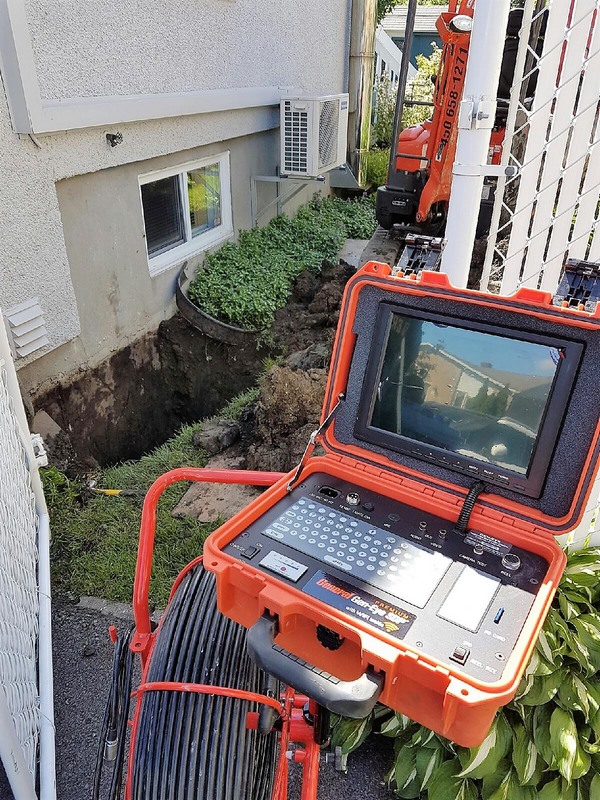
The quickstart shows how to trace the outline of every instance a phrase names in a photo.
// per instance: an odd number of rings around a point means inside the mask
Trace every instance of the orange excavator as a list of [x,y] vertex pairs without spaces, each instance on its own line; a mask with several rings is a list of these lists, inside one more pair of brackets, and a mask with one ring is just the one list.
[[[406,79],[417,0],[409,0],[403,60],[394,124],[393,144],[386,185],[377,190],[376,214],[379,224],[386,230],[397,224],[407,232],[435,235],[442,234],[447,214],[458,134],[459,111],[463,92],[475,4],[475,0],[452,0],[449,11],[440,14],[436,25],[443,47],[433,95],[431,117],[425,121],[399,131],[404,106],[412,104],[406,97]],[[510,12],[498,91],[496,116],[491,138],[488,160],[490,164],[500,164],[508,109],[508,101],[514,73],[523,10],[514,8]],[[485,235],[489,229],[494,196],[494,183],[488,180],[484,185],[477,235]],[[532,97],[537,77],[534,71],[527,85],[526,96]],[[544,29],[539,31],[536,50],[542,46]]]

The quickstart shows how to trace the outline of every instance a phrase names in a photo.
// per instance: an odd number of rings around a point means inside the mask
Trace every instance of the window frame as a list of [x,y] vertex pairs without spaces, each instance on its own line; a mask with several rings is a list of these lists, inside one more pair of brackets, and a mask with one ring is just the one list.
[[[233,225],[230,162],[230,151],[224,152],[171,167],[138,175],[138,183],[144,240],[149,271],[152,278],[176,266],[186,259],[198,254],[232,237],[234,232]],[[142,186],[155,181],[167,178],[177,176],[186,241],[153,256],[149,256],[144,219],[144,210],[142,192]],[[203,168],[214,164],[219,164],[221,217],[221,224],[194,237],[192,231],[187,184],[187,172]]]

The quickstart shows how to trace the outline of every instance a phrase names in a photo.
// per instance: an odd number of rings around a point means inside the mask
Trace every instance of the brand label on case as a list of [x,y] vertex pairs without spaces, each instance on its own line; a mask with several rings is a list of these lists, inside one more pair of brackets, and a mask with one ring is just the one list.
[[372,595],[322,571],[318,571],[307,583],[303,588],[304,592],[313,597],[320,600],[352,617],[396,638],[401,639],[405,636],[415,619],[416,615],[392,605]]

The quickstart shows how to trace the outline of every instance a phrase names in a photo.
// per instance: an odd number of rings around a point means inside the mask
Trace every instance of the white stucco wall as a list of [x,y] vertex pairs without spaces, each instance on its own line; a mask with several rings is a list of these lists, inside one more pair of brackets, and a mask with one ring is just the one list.
[[181,0],[165,3],[152,3],[145,0],[26,0],[26,7],[34,49],[42,97],[46,99],[193,91],[207,89],[274,85],[291,86],[308,91],[331,92],[333,82],[339,87],[345,69],[346,55],[344,51],[348,3],[344,0],[294,2],[290,0]]
[[[274,0],[181,0],[167,4],[151,4],[135,0],[26,0],[26,9],[41,92],[44,98],[83,97],[181,91],[274,84],[308,92],[340,92],[346,89],[350,0],[334,0],[326,5],[313,0],[301,4]],[[0,90],[0,159],[3,175],[0,185],[0,303],[2,310],[35,296],[40,299],[51,345],[18,363],[19,368],[78,336],[82,324],[72,283],[55,184],[65,178],[172,154],[278,127],[278,108],[268,107],[176,117],[118,125],[124,142],[113,149],[106,144],[106,129],[95,128],[45,135],[35,140],[13,133],[4,91]],[[86,366],[86,352],[79,347],[80,366]],[[66,372],[73,364],[65,362]]]

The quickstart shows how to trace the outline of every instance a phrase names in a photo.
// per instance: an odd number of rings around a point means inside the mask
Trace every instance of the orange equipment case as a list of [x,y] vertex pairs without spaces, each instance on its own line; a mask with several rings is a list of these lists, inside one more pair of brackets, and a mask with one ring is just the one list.
[[[260,666],[332,710],[350,716],[366,715],[377,700],[466,747],[481,743],[498,708],[513,699],[567,561],[554,536],[570,531],[580,523],[596,477],[600,444],[598,382],[600,311],[554,306],[551,294],[523,288],[510,298],[451,287],[445,274],[424,271],[417,277],[394,276],[388,265],[370,262],[348,282],[342,304],[320,428],[311,439],[301,465],[213,533],[205,543],[205,566],[216,574],[219,611],[250,629],[246,643]],[[539,373],[509,365],[514,340],[515,357],[529,359]],[[444,385],[455,387],[452,403],[442,398]],[[432,389],[425,380],[432,373],[440,385]],[[433,333],[441,337],[438,343],[422,341]],[[321,444],[324,454],[313,456],[314,445]],[[439,391],[440,402],[426,398]]]

